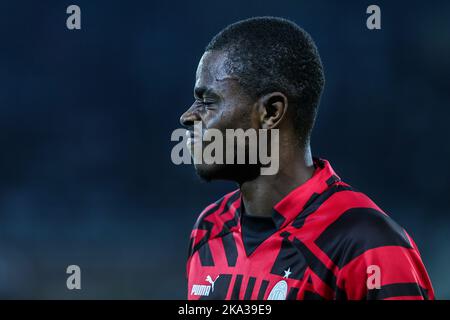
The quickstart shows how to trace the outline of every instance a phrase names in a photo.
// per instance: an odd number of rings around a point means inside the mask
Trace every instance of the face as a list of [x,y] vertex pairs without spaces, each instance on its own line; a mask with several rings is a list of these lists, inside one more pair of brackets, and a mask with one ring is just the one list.
[[[202,57],[197,68],[194,95],[195,100],[191,107],[181,116],[180,122],[190,130],[192,138],[189,148],[193,149],[196,143],[199,143],[199,137],[193,135],[194,123],[200,121],[202,125],[203,130],[217,129],[224,133],[226,129],[236,129],[240,128],[246,130],[250,128],[259,129],[258,115],[255,104],[244,91],[238,82],[238,78],[227,73],[226,66],[227,58],[226,53],[219,51],[208,51]],[[200,177],[208,181],[217,179],[230,180],[240,182],[254,178],[259,174],[259,169],[256,165],[234,164],[206,164],[195,164],[196,171]],[[204,149],[209,143],[204,141],[202,145]]]

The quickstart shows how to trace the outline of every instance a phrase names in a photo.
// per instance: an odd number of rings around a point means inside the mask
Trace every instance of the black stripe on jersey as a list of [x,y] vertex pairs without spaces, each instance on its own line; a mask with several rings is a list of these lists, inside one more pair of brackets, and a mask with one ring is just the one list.
[[231,219],[226,221],[223,225],[223,227],[219,234],[216,236],[221,237],[230,232],[232,228],[238,225],[239,219],[239,214],[237,210],[236,211],[234,215]]
[[[211,233],[214,223],[204,220],[209,216],[218,210],[226,197],[222,197],[220,200],[216,201],[215,205],[205,213],[201,215],[201,218],[195,223],[194,229],[205,230],[207,231],[203,238],[197,242],[197,243],[190,251],[190,256],[202,247],[206,243],[209,241]],[[236,210],[235,219],[228,220],[224,225],[224,227],[218,236],[222,236],[228,232],[230,227],[237,225],[238,220],[236,216],[238,214],[238,210]],[[239,198],[241,192],[235,192],[228,200],[221,212],[220,215],[228,211],[231,204]]]
[[202,266],[214,266],[214,262],[210,248],[208,243],[206,242],[204,245],[199,248],[199,255],[200,261]]
[[244,300],[250,300],[252,295],[255,283],[256,282],[256,278],[254,277],[250,277],[248,281],[248,282],[244,297]]
[[219,215],[222,215],[229,211],[231,206],[235,201],[239,199],[240,195],[240,193],[241,192],[237,191],[229,197],[226,204],[225,205],[222,211],[222,212],[219,213]]
[[226,257],[228,264],[228,266],[233,267],[236,265],[238,254],[237,246],[234,238],[233,233],[229,233],[227,234],[221,238],[222,240],[223,245]]
[[230,274],[220,274],[220,275],[216,280],[214,283],[214,291],[211,291],[210,295],[208,296],[202,296],[201,295],[200,300],[225,300],[225,299],[227,295],[232,277],[232,275]]
[[319,166],[319,167],[323,169],[325,166],[325,164],[323,160],[319,158],[315,157],[313,157],[313,162],[315,167]]
[[277,229],[280,229],[284,223],[286,219],[286,218],[277,211],[274,209],[273,208],[272,214],[272,218],[275,223]]
[[422,288],[421,286],[416,283],[397,283],[395,284],[383,285],[380,289],[372,289],[368,290],[366,298],[368,300],[385,299],[393,297],[421,296],[426,300],[430,299],[429,298],[428,294],[426,289]]
[[293,243],[300,251],[303,255],[308,264],[309,268],[326,284],[336,293],[336,297],[345,298],[346,296],[345,292],[337,286],[337,281],[336,277],[331,270],[326,267],[306,246],[303,242],[296,238],[294,238]]
[[[221,204],[216,202],[214,206],[212,207],[206,212],[200,216],[193,229],[196,229],[207,230],[210,223],[211,222],[205,221],[205,219],[216,211],[217,211]],[[203,224],[206,223],[206,225]]]
[[[203,245],[207,243],[210,237],[211,231],[214,224],[210,222],[206,221],[204,221],[203,225],[205,229],[202,230],[207,230],[206,234],[204,236],[201,240],[197,242],[197,244],[192,248],[191,255],[201,248]],[[209,229],[206,229],[207,228]]]
[[265,293],[267,289],[269,282],[270,281],[264,280],[263,279],[258,293],[257,300],[263,300],[264,298]]
[[305,289],[303,299],[306,300],[326,300],[323,297],[316,293]]
[[196,229],[201,230],[205,230],[207,231],[203,238],[197,242],[198,243],[194,246],[193,247],[194,240],[192,237],[190,245],[189,250],[189,257],[193,255],[196,251],[206,243],[207,243],[210,237],[210,234],[214,224],[209,221],[207,221],[204,219],[216,211],[220,204],[221,199],[211,208],[199,218],[195,225],[193,229],[196,230]]
[[326,184],[330,187],[331,186],[335,183],[341,180],[340,179],[338,176],[334,175],[331,176],[331,177],[326,180]]
[[302,279],[307,266],[307,262],[302,254],[287,238],[283,238],[280,250],[271,270],[271,273],[277,275],[284,276],[284,271],[290,268],[291,273],[288,278],[300,280]]
[[299,289],[300,288],[292,287],[289,292],[286,298],[286,300],[297,300],[297,297]]
[[[221,206],[225,200],[225,196],[215,202],[215,205],[206,212],[202,214],[200,219],[199,219],[193,229],[207,230],[211,230],[213,223],[210,222],[205,220],[206,218],[217,211]],[[224,206],[219,215],[221,215],[225,213],[229,210],[230,206],[233,202],[239,198],[240,194],[240,192],[235,192],[234,194],[230,196],[224,205]]]
[[231,296],[231,300],[239,300],[239,295],[242,283],[242,281],[243,275],[239,274],[236,277]]
[[371,249],[384,246],[399,246],[407,248],[412,248],[412,247],[403,229],[390,218],[381,212],[371,208],[352,208],[343,213],[337,220],[330,224],[320,236],[315,241],[318,247],[329,256],[332,261],[340,268],[344,266],[358,256]]
[[210,222],[205,220],[206,218],[215,212],[219,209],[221,204],[224,200],[223,201],[224,197],[223,196],[220,200],[216,201],[212,207],[207,211],[205,213],[201,214],[199,218],[196,222],[193,228],[193,229],[206,230],[210,231],[212,227],[213,224]]
[[192,256],[193,252],[193,247],[194,239],[192,236],[189,241],[188,254],[188,259]]
[[[218,237],[222,237],[231,231],[231,227],[232,228],[238,225],[239,221],[240,212],[240,208],[238,206],[235,211],[234,216],[230,219],[224,222],[222,230],[219,232]],[[240,196],[240,192],[237,192],[231,196],[228,201],[224,209],[220,214],[221,215],[227,213],[230,209],[231,204],[235,202]]]
[[290,232],[284,231],[280,233],[280,236],[284,238],[288,237],[292,234],[288,233]]
[[314,192],[306,202],[305,205],[304,205],[302,210],[304,210],[312,204],[320,195],[321,194],[317,193]]
[[[301,228],[303,225],[307,217],[313,213],[327,200],[333,195],[338,192],[347,191],[352,191],[357,192],[352,188],[348,186],[340,185],[333,185],[314,199],[310,205],[302,210],[302,211],[297,217],[292,224],[295,228]],[[310,202],[310,200],[307,201]]]

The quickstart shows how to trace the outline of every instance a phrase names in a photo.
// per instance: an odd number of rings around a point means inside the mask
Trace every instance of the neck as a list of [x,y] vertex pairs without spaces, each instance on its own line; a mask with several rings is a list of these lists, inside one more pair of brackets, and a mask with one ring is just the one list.
[[261,175],[257,178],[251,181],[246,181],[239,186],[242,194],[243,204],[247,215],[260,216],[272,216],[273,207],[280,201],[290,192],[307,181],[312,177],[314,170],[314,166],[310,148],[308,144],[307,148],[294,150],[284,155],[280,160],[280,164],[278,173],[274,175]]

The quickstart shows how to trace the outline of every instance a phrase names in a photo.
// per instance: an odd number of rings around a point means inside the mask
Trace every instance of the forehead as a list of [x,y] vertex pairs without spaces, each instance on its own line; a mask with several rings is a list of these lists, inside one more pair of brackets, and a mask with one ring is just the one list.
[[208,51],[203,54],[198,65],[196,73],[196,81],[195,86],[198,88],[209,88],[213,89],[222,87],[232,80],[237,80],[237,77],[230,75],[227,69],[227,57],[226,53],[219,51]]

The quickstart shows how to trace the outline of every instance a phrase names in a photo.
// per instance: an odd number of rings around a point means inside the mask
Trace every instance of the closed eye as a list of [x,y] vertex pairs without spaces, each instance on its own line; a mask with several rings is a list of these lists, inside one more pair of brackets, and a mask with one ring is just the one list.
[[209,107],[215,103],[214,101],[209,101],[201,100],[197,99],[196,102],[197,105],[202,106]]

